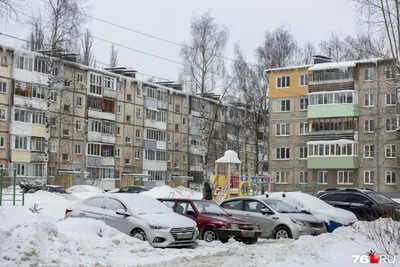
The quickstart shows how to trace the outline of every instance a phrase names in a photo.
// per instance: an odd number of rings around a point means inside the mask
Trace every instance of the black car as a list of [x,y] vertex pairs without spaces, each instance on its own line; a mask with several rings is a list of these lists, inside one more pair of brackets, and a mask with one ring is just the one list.
[[318,198],[335,207],[345,209],[351,211],[357,216],[359,220],[372,221],[382,217],[390,217],[396,220],[400,220],[400,204],[385,196],[384,195],[370,189],[363,188],[359,189],[351,188],[341,188],[339,189],[329,189],[319,192]]
[[142,186],[127,186],[122,188],[116,192],[114,193],[140,193],[145,191],[149,191],[148,189]]
[[43,187],[42,190],[52,193],[67,194],[69,194],[65,189],[64,187],[55,185],[47,185]]

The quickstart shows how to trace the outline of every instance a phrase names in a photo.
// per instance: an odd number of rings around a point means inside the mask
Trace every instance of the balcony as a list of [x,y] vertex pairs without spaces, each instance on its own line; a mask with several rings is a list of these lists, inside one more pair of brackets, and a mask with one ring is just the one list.
[[91,131],[89,131],[88,134],[88,142],[96,142],[109,143],[114,144],[116,140],[116,139],[115,135],[102,133]]
[[104,88],[103,95],[104,97],[113,98],[117,98],[117,92],[115,90],[105,89]]
[[30,158],[31,162],[40,162],[45,161],[45,155],[44,153],[36,152],[31,152],[30,154]]
[[309,93],[309,97],[308,116],[309,119],[318,118],[326,118],[349,117],[358,117],[358,95],[356,91],[352,90],[342,90],[344,91],[321,92],[313,93]]
[[358,122],[357,118],[351,117],[343,117],[339,118],[323,118],[313,119],[309,120],[310,130],[311,130],[308,134],[309,141],[320,140],[332,140],[343,139],[354,140],[358,132]]
[[168,109],[168,103],[166,102],[158,102],[157,105],[157,109],[166,110]]
[[167,171],[167,162],[161,161],[147,160],[143,160],[143,168],[144,170],[159,171]]
[[357,65],[353,62],[333,62],[329,63],[317,64],[310,68],[309,69],[310,74],[309,77],[309,85],[312,85],[325,83],[329,83],[348,82],[348,81],[353,82],[354,78],[354,67]]
[[114,166],[115,164],[115,158],[113,157],[101,157],[101,165],[104,166]]
[[88,117],[105,120],[115,121],[116,119],[116,114],[112,113],[108,113],[98,110],[90,109],[89,107],[88,113]]
[[352,140],[340,139],[342,140],[324,141],[311,141],[307,143],[308,147],[308,151],[307,164],[309,169],[355,169],[359,167],[358,152],[358,143]]
[[192,172],[201,172],[203,171],[203,167],[202,164],[190,164],[189,166],[189,170]]
[[144,126],[147,128],[154,128],[162,130],[166,130],[167,128],[167,123],[162,121],[147,119],[145,119],[144,122]]
[[93,156],[87,155],[86,158],[86,166],[89,167],[100,167],[101,165],[101,161],[102,157],[100,156]]

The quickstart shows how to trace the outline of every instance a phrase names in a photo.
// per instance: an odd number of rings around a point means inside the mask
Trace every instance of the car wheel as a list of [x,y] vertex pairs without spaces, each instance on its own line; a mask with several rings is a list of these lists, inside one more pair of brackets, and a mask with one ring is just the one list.
[[203,233],[202,239],[206,241],[207,242],[211,242],[217,240],[217,236],[214,230],[210,229],[205,229]]
[[142,241],[147,241],[147,237],[145,233],[142,229],[136,229],[132,231],[130,235],[131,236],[138,239]]
[[283,226],[278,226],[280,227],[277,227],[274,233],[274,237],[275,239],[288,238],[292,238],[291,232],[290,231],[287,227]]

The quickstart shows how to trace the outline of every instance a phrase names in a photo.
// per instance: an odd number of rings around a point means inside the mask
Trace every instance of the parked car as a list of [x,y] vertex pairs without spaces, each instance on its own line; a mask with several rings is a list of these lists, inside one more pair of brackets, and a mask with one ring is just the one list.
[[256,223],[260,225],[262,232],[262,237],[279,239],[280,238],[290,238],[297,239],[303,235],[317,235],[328,232],[323,221],[314,217],[314,216],[302,213],[298,211],[294,208],[280,200],[257,197],[239,197],[225,200],[220,202],[220,206],[227,210],[231,214],[236,217]]
[[56,185],[47,185],[43,186],[42,190],[52,193],[66,194],[70,194],[70,193],[66,191],[64,187]]
[[220,240],[225,243],[230,237],[248,244],[257,242],[258,238],[261,234],[259,225],[246,221],[231,217],[225,210],[213,202],[201,200],[184,199],[164,198],[157,199],[168,207],[172,208],[176,213],[184,215],[196,221],[200,234],[200,238],[208,242]]
[[149,191],[146,187],[142,186],[128,186],[124,187],[115,192],[109,192],[112,193],[140,193],[145,191]]
[[319,219],[323,220],[329,232],[333,232],[337,228],[343,226],[348,226],[359,220],[353,213],[343,209],[336,208],[313,196],[309,194],[301,192],[275,192],[273,193],[269,193],[264,196],[259,196],[262,197],[268,196],[268,198],[281,200],[293,207],[298,211],[310,214],[314,216]]
[[101,220],[110,226],[126,234],[144,241],[148,241],[153,247],[193,247],[197,245],[197,238],[199,233],[195,222],[184,216],[177,214],[154,198],[138,194],[106,194],[91,197],[66,209],[65,218],[75,217],[88,218]]
[[390,217],[396,220],[400,220],[400,204],[378,192],[368,189],[363,188],[359,189],[353,188],[348,188],[336,189],[336,188],[320,192],[320,197],[318,198],[335,207],[351,211],[356,215],[359,220],[372,221],[384,216]]

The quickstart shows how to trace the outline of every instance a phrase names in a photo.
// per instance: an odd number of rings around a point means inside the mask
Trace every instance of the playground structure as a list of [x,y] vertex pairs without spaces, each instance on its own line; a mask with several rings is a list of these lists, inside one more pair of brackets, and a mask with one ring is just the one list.
[[270,181],[268,176],[241,176],[241,162],[238,157],[236,152],[231,150],[225,151],[224,156],[216,160],[214,174],[210,176],[213,192],[213,198],[217,201],[234,197],[251,196],[258,195],[270,190]]
[[[23,189],[21,194],[16,192],[17,188],[16,171],[16,169],[10,169],[0,168],[0,206],[2,206],[3,202],[12,201],[14,207],[16,204],[16,202],[21,202],[22,206],[24,206],[25,202],[25,193]],[[8,173],[8,178],[10,179],[4,179],[7,177],[4,177],[4,173]],[[12,186],[11,191],[13,193],[9,193],[10,186]],[[11,200],[6,196],[12,196]],[[17,199],[17,197],[18,196],[21,198]],[[10,177],[11,175],[12,173],[12,177]]]

